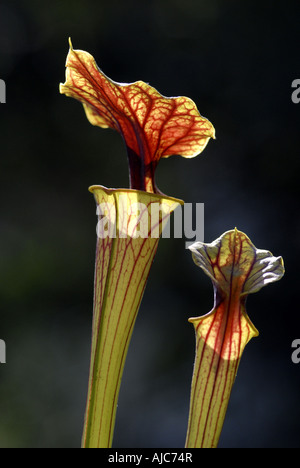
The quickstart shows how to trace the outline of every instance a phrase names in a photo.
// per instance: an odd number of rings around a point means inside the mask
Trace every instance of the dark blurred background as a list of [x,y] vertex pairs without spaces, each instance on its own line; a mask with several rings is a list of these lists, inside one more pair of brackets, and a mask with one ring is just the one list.
[[[300,77],[299,45],[300,2],[291,0],[287,2],[217,0],[75,1],[2,0],[0,8],[0,76],[7,84],[7,103],[0,105],[1,132],[0,191],[0,337],[7,345],[7,363],[0,366],[0,447],[80,447],[88,379],[96,231],[96,206],[88,188],[92,183],[112,187],[129,187],[125,148],[117,132],[91,127],[80,104],[59,94],[58,87],[64,80],[69,35],[75,48],[89,51],[107,75],[118,82],[147,81],[166,96],[187,95],[195,101],[201,113],[215,125],[217,137],[199,157],[189,160],[176,156],[160,162],[157,172],[157,185],[163,192],[191,203],[205,202],[205,241],[210,242],[235,226],[246,233],[256,246],[284,257],[286,276],[248,299],[248,314],[261,334],[246,347],[237,377],[219,447],[300,447],[300,366],[291,362],[291,342],[300,337],[298,301],[299,217],[299,141],[300,105],[291,103],[292,81]],[[187,318],[207,313],[214,303],[211,281],[194,265],[184,239],[162,239],[153,266],[132,339],[120,394],[114,443],[115,447],[184,447],[194,353],[194,331]]]

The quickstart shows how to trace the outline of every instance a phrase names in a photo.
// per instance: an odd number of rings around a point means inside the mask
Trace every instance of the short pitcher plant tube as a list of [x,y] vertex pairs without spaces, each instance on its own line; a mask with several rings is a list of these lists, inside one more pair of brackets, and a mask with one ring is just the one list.
[[91,123],[102,128],[112,128],[120,133],[126,146],[129,166],[130,189],[109,189],[102,186],[89,187],[96,200],[98,217],[91,355],[89,385],[82,446],[89,448],[111,447],[114,429],[118,396],[127,352],[138,311],[162,230],[172,211],[184,202],[180,200],[163,195],[155,185],[155,170],[159,160],[177,154],[190,159],[201,153],[210,139],[215,137],[214,127],[207,119],[201,116],[194,102],[186,97],[167,98],[161,95],[158,91],[142,81],[127,84],[114,82],[99,69],[93,57],[85,51],[74,50],[70,41],[70,48],[66,63],[66,82],[60,85],[60,92],[81,102],[88,118]]
[[225,233],[211,244],[197,242],[190,246],[194,262],[211,278],[214,288],[215,303],[212,311],[202,317],[188,319],[194,325],[196,336],[196,355],[192,380],[189,420],[186,443],[186,448],[213,448],[217,446],[221,432],[230,396],[244,348],[251,338],[258,335],[258,331],[249,319],[245,308],[247,296],[251,293],[259,291],[263,286],[281,279],[284,274],[284,269],[282,257],[274,257],[269,251],[257,249],[245,234],[236,229]]

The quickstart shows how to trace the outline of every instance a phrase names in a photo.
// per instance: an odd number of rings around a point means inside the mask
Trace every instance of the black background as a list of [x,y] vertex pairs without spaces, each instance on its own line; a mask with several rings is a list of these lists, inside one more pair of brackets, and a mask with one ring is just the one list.
[[[75,48],[89,51],[106,74],[118,82],[147,81],[166,96],[186,95],[194,100],[202,114],[214,124],[217,136],[197,158],[187,160],[177,156],[161,161],[157,170],[157,185],[163,192],[191,203],[205,203],[205,241],[210,242],[235,226],[246,233],[257,247],[284,256],[286,277],[248,298],[248,314],[260,333],[246,348],[237,377],[219,447],[300,447],[299,366],[291,362],[291,342],[300,337],[298,301],[299,216],[298,211],[300,106],[292,103],[292,81],[300,77],[299,44],[300,5],[298,1],[275,2],[267,1],[201,0],[97,1],[90,0],[39,2],[35,0],[2,0],[0,8],[0,78],[6,81],[7,103],[0,105],[1,142],[0,179],[0,337],[7,345],[7,363],[0,366],[0,447],[80,447],[89,366],[96,214],[93,197],[87,190],[90,185],[99,184],[109,187],[129,187],[126,154],[121,139],[114,131],[91,127],[79,103],[59,94],[58,87],[64,80],[69,35]],[[185,439],[194,351],[194,330],[187,317],[202,315],[212,309],[213,299],[211,282],[194,264],[183,239],[162,239],[154,262],[129,351],[119,402],[114,447],[182,447]]]

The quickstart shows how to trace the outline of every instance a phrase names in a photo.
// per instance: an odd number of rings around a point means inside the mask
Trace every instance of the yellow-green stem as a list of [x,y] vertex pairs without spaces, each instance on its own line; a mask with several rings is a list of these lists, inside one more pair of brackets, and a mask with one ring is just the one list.
[[[169,215],[181,202],[178,200],[135,190],[111,190],[96,186],[90,189],[94,194],[99,211],[99,221],[105,216],[110,224],[106,233],[97,242],[95,273],[92,342],[89,385],[82,446],[86,448],[106,448],[112,445],[117,403],[125,361],[132,333],[150,269],[156,252],[161,230]],[[158,203],[161,209],[157,225],[151,225],[152,206]]]

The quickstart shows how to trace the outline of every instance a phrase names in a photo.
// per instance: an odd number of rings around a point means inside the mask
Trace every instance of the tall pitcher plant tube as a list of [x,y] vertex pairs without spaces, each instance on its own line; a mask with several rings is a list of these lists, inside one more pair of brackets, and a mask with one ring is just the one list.
[[189,247],[195,263],[210,277],[213,283],[215,296],[215,303],[212,311],[206,315],[188,320],[194,325],[196,336],[196,355],[192,382],[189,421],[186,443],[186,448],[213,448],[217,446],[221,432],[232,388],[244,348],[251,338],[258,335],[258,331],[248,317],[245,307],[247,296],[251,293],[257,292],[264,286],[272,282],[280,280],[284,274],[283,261],[281,257],[274,257],[269,251],[257,249],[245,234],[236,229],[225,233],[211,244],[195,243]]
[[155,184],[155,170],[159,160],[177,154],[189,159],[201,153],[210,139],[215,137],[214,127],[207,119],[201,116],[194,102],[186,97],[167,98],[161,95],[158,91],[142,81],[127,84],[114,82],[99,69],[93,57],[85,51],[74,50],[71,44],[66,63],[66,82],[60,85],[60,92],[77,99],[82,103],[88,119],[94,125],[104,128],[112,128],[120,133],[126,145],[129,168],[130,189],[110,189],[100,186],[94,186],[89,189],[95,196],[99,218],[95,273],[91,360],[88,394],[82,447],[110,447],[112,443],[118,397],[126,355],[137,314],[163,226],[171,213],[183,201],[163,195]]
[[[169,215],[179,204],[178,200],[136,190],[109,190],[99,186],[95,186],[90,188],[95,197],[98,208],[99,222],[95,275],[94,308],[91,367],[85,427],[83,442],[86,447],[105,447],[111,445],[115,418],[116,406],[126,354],[148,276],[157,247],[160,235]],[[101,222],[106,214],[109,224],[106,229]]]

